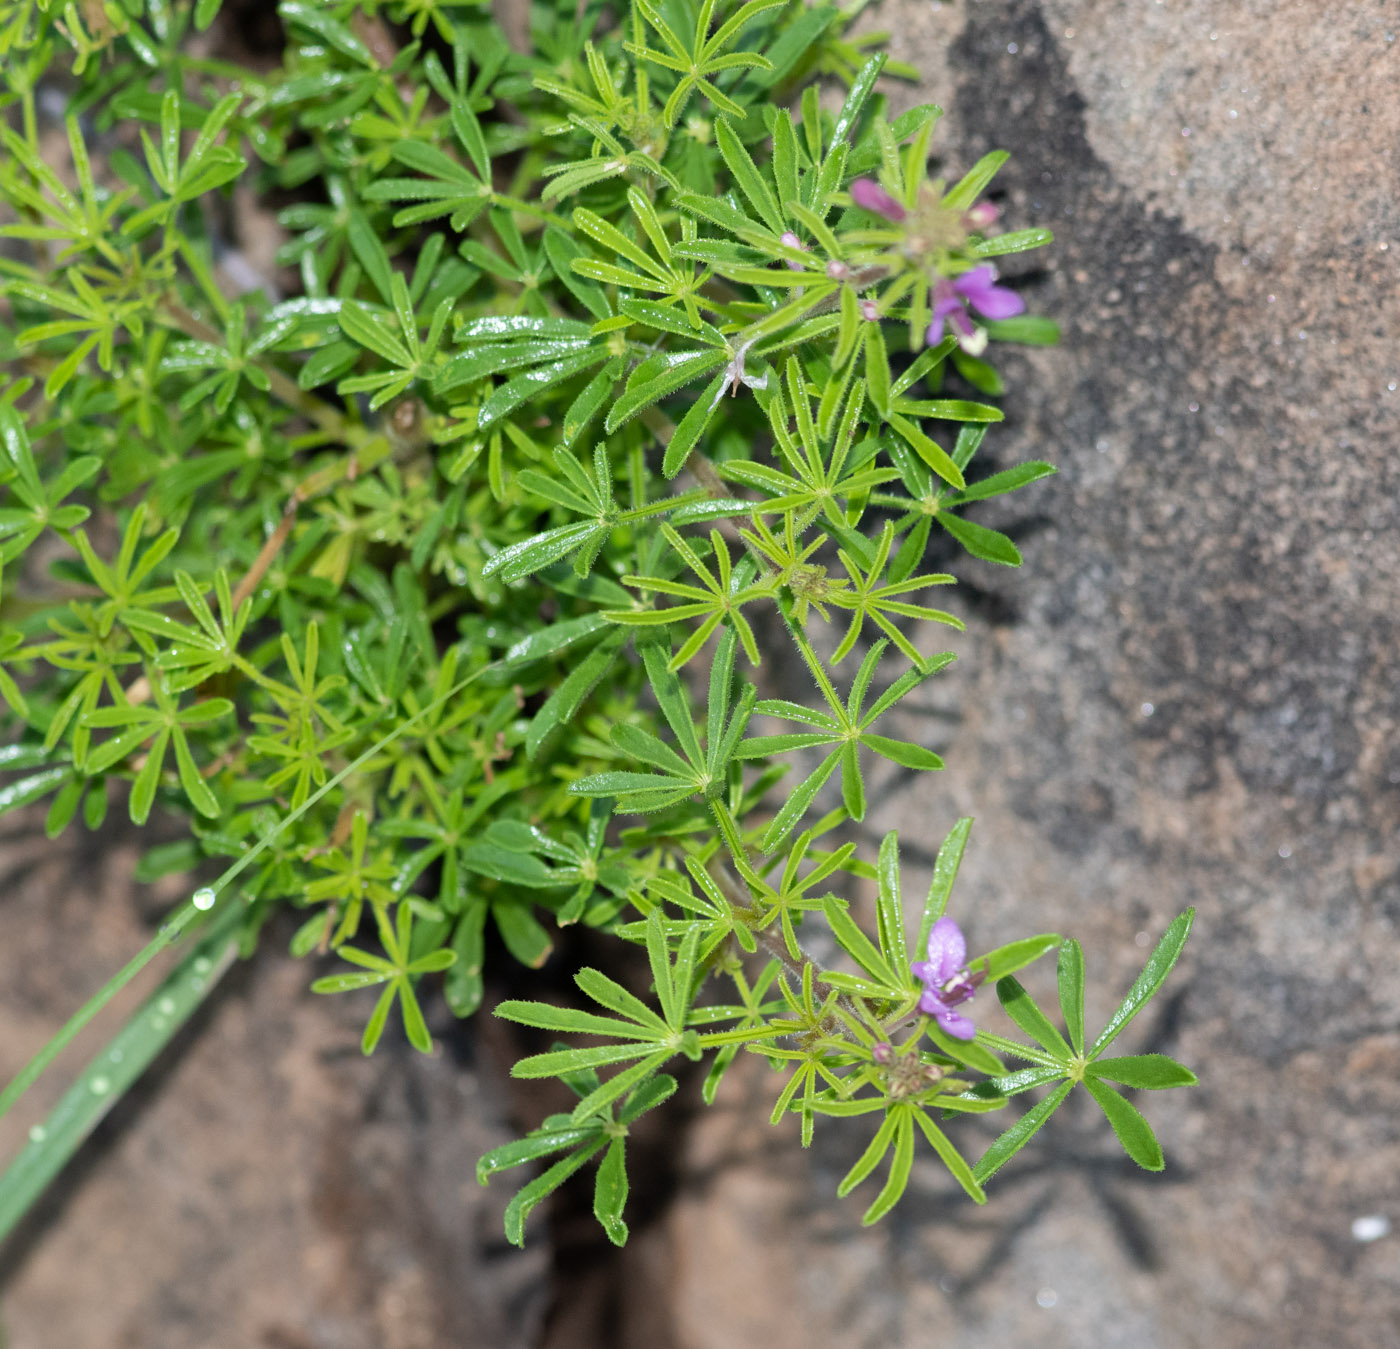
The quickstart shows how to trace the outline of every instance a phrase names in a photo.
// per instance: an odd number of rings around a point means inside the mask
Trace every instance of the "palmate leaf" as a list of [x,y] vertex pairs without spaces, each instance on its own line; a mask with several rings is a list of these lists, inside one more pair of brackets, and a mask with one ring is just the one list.
[[[1054,1091],[998,1138],[979,1161],[974,1174],[984,1182],[1022,1148],[1062,1102],[1076,1082],[1081,1082],[1103,1111],[1128,1155],[1147,1171],[1163,1169],[1163,1153],[1149,1124],[1137,1109],[1108,1084],[1114,1081],[1130,1088],[1157,1089],[1194,1085],[1198,1079],[1190,1070],[1165,1055],[1153,1054],[1104,1059],[1099,1056],[1158,990],[1178,958],[1195,916],[1190,908],[1170,924],[1140,975],[1089,1051],[1083,1055],[1083,958],[1078,943],[1068,942],[1062,947],[1058,971],[1060,1000],[1074,1046],[1073,1050],[1018,981],[1007,976],[997,981],[997,993],[1006,1012],[1035,1043],[1034,1048],[979,1031],[978,1042],[1036,1063],[1038,1067],[990,1081],[983,1094],[1009,1095],[1063,1079]],[[967,1097],[974,1100],[981,1089],[974,1087]]]
[[609,1064],[632,1063],[587,1092],[569,1118],[576,1125],[604,1111],[616,1100],[653,1075],[662,1064],[679,1054],[698,1061],[706,1041],[686,1024],[695,989],[699,930],[691,930],[672,962],[659,911],[648,918],[647,949],[662,1015],[658,1015],[609,977],[596,970],[583,969],[574,978],[583,993],[616,1015],[602,1016],[577,1009],[513,1000],[497,1005],[495,1015],[540,1028],[614,1037],[619,1042],[590,1048],[559,1049],[527,1057],[514,1065],[512,1075],[529,1078],[565,1076]]
[[364,199],[378,202],[414,202],[419,204],[403,207],[394,214],[392,223],[396,229],[448,215],[451,229],[460,232],[491,202],[493,193],[488,180],[464,167],[435,146],[412,140],[405,140],[392,145],[391,152],[398,161],[425,176],[418,178],[380,178],[365,187]]
[[[797,513],[802,528],[819,512],[838,525],[847,523],[837,506],[864,497],[874,488],[897,476],[897,472],[872,466],[880,443],[871,437],[855,448],[855,438],[863,403],[863,383],[857,379],[843,405],[847,386],[835,384],[836,398],[829,408],[824,401],[819,419],[813,416],[810,392],[798,361],[794,356],[787,361],[784,383],[774,388],[767,410],[784,470],[743,461],[722,465],[721,475],[772,494],[759,508],[766,513]],[[834,424],[838,410],[841,422],[833,433],[819,430],[821,423]],[[822,440],[833,439],[829,454],[823,451]]]
[[386,957],[345,945],[337,946],[337,955],[360,968],[356,972],[329,976],[314,981],[312,992],[326,994],[346,992],[386,984],[370,1016],[361,1040],[362,1053],[371,1054],[381,1038],[394,1003],[397,999],[407,1039],[420,1052],[431,1053],[434,1046],[415,993],[415,983],[422,975],[446,970],[458,959],[454,950],[438,948],[416,958],[411,955],[414,916],[412,904],[401,900],[394,923],[390,923],[384,904],[374,905],[376,924]]
[[[872,1225],[886,1215],[904,1194],[910,1180],[916,1145],[915,1127],[924,1134],[941,1160],[976,1203],[986,1203],[986,1197],[973,1171],[917,1099],[892,1101],[885,1105],[885,1117],[866,1150],[838,1185],[837,1194],[843,1197],[869,1176],[887,1155],[891,1160],[885,1184],[862,1218],[862,1225]],[[832,1113],[830,1106],[818,1101],[817,1109]],[[876,1098],[868,1104],[875,1109],[882,1103]],[[937,1105],[936,1094],[929,1103]],[[866,1106],[868,1101],[850,1103]]]
[[794,636],[830,710],[821,713],[784,700],[762,700],[755,705],[754,712],[791,719],[811,729],[786,734],[750,737],[739,745],[736,756],[741,759],[759,758],[796,749],[833,746],[815,770],[791,793],[764,835],[762,847],[769,852],[789,834],[827,780],[840,768],[843,804],[853,819],[864,819],[865,797],[857,747],[865,747],[902,766],[928,771],[943,767],[941,758],[926,747],[876,734],[870,728],[903,697],[953,660],[952,653],[942,653],[918,664],[899,677],[867,709],[863,705],[887,644],[883,640],[871,647],[853,681],[848,698],[841,700],[806,639],[794,630]]
[[918,663],[923,657],[894,619],[937,621],[960,630],[965,626],[961,620],[946,612],[900,598],[930,586],[952,583],[954,576],[943,573],[883,580],[894,538],[893,525],[887,521],[869,565],[864,567],[843,548],[837,551],[850,579],[850,587],[833,593],[828,601],[835,607],[850,610],[852,616],[845,635],[832,656],[832,664],[838,663],[853,650],[868,619],[874,623],[908,660]]
[[583,520],[558,527],[508,545],[489,558],[482,571],[485,577],[499,575],[503,581],[518,581],[571,554],[575,554],[574,570],[581,578],[590,571],[605,541],[617,526],[668,510],[668,503],[643,503],[629,510],[619,510],[613,495],[612,469],[602,445],[595,448],[591,473],[562,447],[553,455],[557,477],[529,469],[518,475],[518,485],[532,495],[558,507],[587,517]]
[[624,584],[682,601],[665,608],[631,608],[623,610],[605,610],[603,616],[611,622],[632,626],[652,626],[698,618],[702,621],[671,658],[670,668],[677,671],[696,655],[723,621],[729,623],[738,637],[752,666],[761,662],[754,633],[742,611],[743,604],[771,598],[775,592],[772,582],[755,580],[757,569],[749,558],[743,558],[736,568],[732,563],[728,546],[717,529],[710,532],[710,554],[715,566],[713,573],[698,551],[669,524],[660,526],[662,535],[700,581],[698,586],[661,577],[626,575],[621,578]]
[[714,80],[729,70],[748,67],[767,71],[772,66],[767,57],[751,52],[730,53],[726,51],[738,38],[745,27],[784,0],[748,0],[710,36],[708,31],[718,0],[703,0],[693,33],[681,39],[652,0],[637,0],[637,10],[660,38],[662,50],[626,41],[623,48],[639,59],[681,75],[662,111],[664,125],[674,127],[694,91],[702,92],[710,103],[732,116],[742,116],[745,109],[717,87]]
[[721,636],[714,660],[706,719],[706,747],[702,747],[686,695],[664,634],[650,628],[639,642],[649,682],[665,719],[676,739],[675,750],[641,727],[624,723],[614,726],[609,736],[614,747],[633,761],[649,764],[656,772],[610,771],[585,776],[570,783],[570,793],[588,797],[616,797],[619,811],[645,813],[665,809],[697,794],[715,807],[727,785],[729,763],[737,756],[738,744],[754,708],[757,692],[747,684],[733,701],[733,673],[736,636],[732,627]]
[[83,770],[96,775],[112,769],[150,742],[141,763],[132,767],[135,774],[129,802],[132,822],[143,825],[149,815],[160,782],[167,749],[173,744],[180,784],[191,805],[201,814],[214,818],[221,813],[216,797],[196,767],[185,731],[203,726],[231,714],[234,706],[228,699],[210,699],[181,708],[176,705],[163,679],[153,683],[154,705],[129,705],[95,709],[83,715],[82,724],[89,728],[115,729],[118,733],[92,750],[85,759]]

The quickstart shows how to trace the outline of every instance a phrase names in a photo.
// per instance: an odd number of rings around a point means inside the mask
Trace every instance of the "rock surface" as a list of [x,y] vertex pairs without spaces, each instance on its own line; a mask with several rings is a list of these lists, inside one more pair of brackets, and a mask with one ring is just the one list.
[[[498,1081],[506,1066],[459,1060],[466,1042],[447,1016],[432,1026],[449,1051],[427,1059],[391,1036],[368,1062],[358,1050],[364,1008],[307,993],[307,968],[280,955],[286,933],[258,961],[237,966],[174,1045],[98,1129],[84,1151],[7,1244],[0,1268],[0,1343],[7,1349],[190,1349],[435,1349],[456,1344],[529,1344],[544,1316],[548,1285],[546,1251],[517,1252],[500,1235],[505,1187],[478,1188],[475,1158],[515,1134]],[[106,828],[86,861],[44,841],[41,814],[28,813],[1,841],[6,939],[0,946],[0,1076],[7,1081],[77,1005],[150,937],[148,924],[180,895],[129,880],[142,846],[128,826]],[[0,1125],[0,1154],[8,1157],[113,1025],[88,1038]]]
[[[711,1113],[676,1105],[667,1197],[612,1264],[555,1220],[555,1314],[545,1318],[547,1250],[511,1253],[498,1236],[503,1193],[474,1186],[474,1157],[510,1133],[489,1043],[475,1063],[384,1050],[367,1066],[355,1050],[358,1011],[300,994],[305,972],[273,956],[230,980],[195,1039],[102,1129],[93,1152],[9,1254],[1,1313],[10,1349],[105,1346],[309,1349],[460,1346],[889,1349],[948,1337],[1059,1349],[1369,1349],[1400,1341],[1400,1234],[1361,1243],[1352,1222],[1379,1214],[1400,1230],[1400,679],[1400,458],[1398,448],[1400,21],[1389,3],[1175,0],[889,0],[873,19],[927,79],[892,96],[940,100],[948,111],[937,146],[954,172],[995,146],[1016,152],[1002,178],[1007,226],[1053,225],[1055,248],[1008,267],[1036,309],[1064,323],[1062,348],[1006,355],[1008,421],[988,438],[998,466],[1045,456],[1062,472],[980,517],[1015,534],[1027,558],[1020,573],[962,563],[960,662],[927,688],[906,729],[944,751],[950,768],[934,780],[887,779],[869,830],[906,829],[906,885],[926,876],[937,839],[963,813],[978,819],[955,902],[975,947],[1050,928],[1081,937],[1091,965],[1090,1021],[1103,1019],[1170,917],[1194,903],[1197,931],[1156,1014],[1133,1024],[1126,1049],[1168,1051],[1201,1071],[1199,1089],[1139,1100],[1167,1149],[1168,1171],[1151,1178],[1121,1159],[1104,1121],[1072,1101],[974,1211],[934,1165],[920,1160],[913,1196],[879,1229],[859,1228],[865,1189],[840,1202],[832,1192],[866,1135],[833,1127],[807,1155],[764,1122],[773,1084],[749,1062]],[[121,897],[130,851],[94,872],[30,875],[30,843],[6,839],[0,1073],[8,1076],[73,1003],[140,943],[139,914]],[[991,1131],[970,1120],[958,1136],[974,1154]]]

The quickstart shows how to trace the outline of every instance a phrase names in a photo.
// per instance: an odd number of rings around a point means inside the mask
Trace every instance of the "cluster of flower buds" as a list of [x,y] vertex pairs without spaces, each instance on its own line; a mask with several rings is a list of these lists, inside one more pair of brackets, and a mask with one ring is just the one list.
[[[981,232],[997,220],[998,210],[992,203],[982,202],[959,214],[945,210],[930,197],[911,212],[872,179],[858,179],[849,186],[854,204],[895,224],[907,226],[903,252],[914,263],[924,267],[928,275],[932,318],[925,337],[929,346],[941,341],[946,327],[951,329],[964,351],[978,355],[985,347],[988,334],[973,323],[968,307],[987,319],[1005,319],[1024,312],[1025,301],[1014,291],[996,284],[997,273],[992,263],[980,263],[949,277],[935,269],[950,251],[964,244],[968,233]],[[869,318],[876,317],[875,306],[866,301],[861,310]]]

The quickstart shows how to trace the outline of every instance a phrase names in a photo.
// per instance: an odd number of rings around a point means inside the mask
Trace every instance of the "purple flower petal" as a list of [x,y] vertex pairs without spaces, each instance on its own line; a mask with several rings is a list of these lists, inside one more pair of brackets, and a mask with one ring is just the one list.
[[955,288],[955,284],[944,278],[939,278],[933,285],[930,296],[931,302],[932,320],[926,334],[926,344],[933,347],[942,339],[946,320],[951,320],[953,328],[963,337],[971,336],[973,326],[966,312],[963,298]]
[[959,293],[970,298],[994,285],[998,275],[994,266],[990,263],[983,263],[958,275],[952,282],[953,288]]
[[951,1009],[946,1009],[935,1014],[938,1024],[946,1033],[960,1040],[969,1041],[974,1039],[976,1031],[975,1025],[970,1019],[958,1012]]
[[941,985],[951,978],[963,968],[966,958],[966,941],[958,925],[952,918],[945,916],[936,921],[929,935],[927,952],[929,964],[936,973],[933,982]]
[[893,222],[902,222],[907,214],[903,206],[873,180],[861,178],[851,183],[849,190],[854,203],[864,209],[879,215]]
[[[780,242],[792,248],[807,251],[806,246],[794,232],[786,231],[780,237]],[[790,269],[796,271],[804,270],[800,264],[785,258],[785,265]]]
[[987,318],[996,319],[1008,318],[1023,312],[1026,307],[1022,297],[1010,289],[994,285],[997,274],[992,264],[983,264],[961,275],[954,280],[953,287],[960,294],[966,297],[969,303]]
[[[928,985],[919,1000],[919,1010],[929,1015],[938,1016],[946,1015],[950,1010],[942,999],[936,986]],[[926,979],[928,976],[919,976]]]
[[940,296],[936,289],[932,312],[934,317],[940,319],[959,314],[965,314],[964,302],[958,295],[950,290],[948,294]]

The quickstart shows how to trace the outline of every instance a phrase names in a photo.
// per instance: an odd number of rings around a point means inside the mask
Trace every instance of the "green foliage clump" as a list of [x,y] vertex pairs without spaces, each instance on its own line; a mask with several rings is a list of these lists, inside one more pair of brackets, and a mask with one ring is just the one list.
[[[870,755],[918,773],[942,767],[934,751],[899,736],[888,714],[951,659],[929,637],[958,619],[923,599],[952,576],[922,570],[935,524],[972,557],[1016,566],[1017,547],[964,509],[1052,472],[1043,462],[973,474],[996,405],[944,389],[949,377],[986,397],[1002,388],[985,341],[1053,341],[1054,325],[1021,315],[940,335],[953,281],[992,258],[1049,242],[1044,229],[995,234],[979,199],[1005,155],[989,155],[952,186],[925,177],[936,106],[891,115],[876,81],[901,72],[847,30],[857,10],[783,0],[636,0],[619,16],[591,0],[536,3],[524,52],[469,0],[280,4],[281,62],[239,64],[208,54],[220,0],[2,0],[1,349],[13,375],[0,396],[0,693],[9,709],[0,810],[48,799],[47,831],[101,823],[113,799],[144,825],[158,806],[186,830],[145,857],[142,879],[225,863],[135,963],[200,926],[203,969],[232,941],[247,954],[277,908],[301,910],[294,954],[336,953],[350,968],[313,984],[322,993],[381,988],[363,1036],[368,1054],[393,1020],[421,1050],[433,1045],[417,991],[437,971],[453,1014],[477,1011],[490,932],[526,967],[546,962],[558,928],[581,922],[646,950],[656,1006],[596,970],[576,975],[596,1011],[511,1001],[495,1012],[532,1026],[605,1038],[524,1059],[518,1074],[563,1078],[580,1104],[482,1161],[482,1174],[562,1153],[510,1206],[512,1240],[541,1196],[599,1153],[597,1216],[622,1241],[627,1125],[674,1090],[668,1062],[709,1057],[708,1099],[741,1048],[789,1070],[773,1118],[870,1114],[883,1119],[842,1193],[892,1156],[871,1222],[903,1192],[919,1134],[972,1195],[1081,1080],[1142,1166],[1163,1164],[1150,1127],[1107,1082],[1158,1088],[1194,1080],[1164,1057],[1104,1060],[1101,1052],[1167,974],[1190,924],[1178,919],[1105,1035],[1085,1051],[1079,947],[1047,933],[969,961],[1035,1045],[941,1030],[911,964],[945,906],[967,827],[945,844],[916,949],[907,950],[896,839],[867,861],[839,831],[864,817]],[[0,1185],[0,1227],[11,1222],[94,1120],[105,1093],[86,1082],[53,1136],[39,1136]],[[961,1158],[941,1122],[1063,1079],[974,1166]],[[276,205],[285,237],[274,274],[258,278],[231,245],[233,215],[253,202]],[[1067,1043],[1011,976],[1057,946]],[[178,1023],[155,1003],[123,1033],[142,1064]],[[878,881],[878,936],[868,938],[841,892],[859,877]],[[816,922],[833,936],[849,967],[823,968],[801,943]],[[878,178],[887,210],[862,210],[849,189]],[[212,981],[185,965],[172,977],[183,999]],[[0,1100],[7,1106],[47,1060],[43,1055]]]

